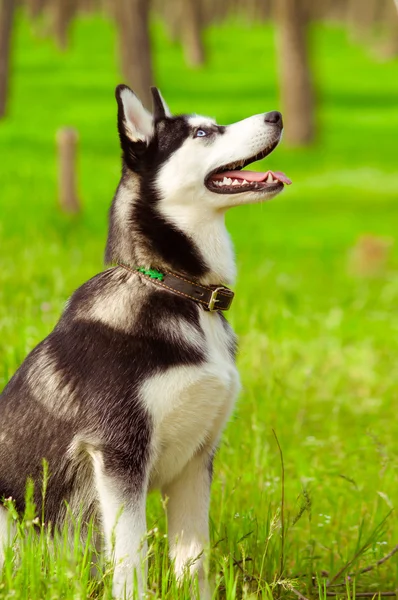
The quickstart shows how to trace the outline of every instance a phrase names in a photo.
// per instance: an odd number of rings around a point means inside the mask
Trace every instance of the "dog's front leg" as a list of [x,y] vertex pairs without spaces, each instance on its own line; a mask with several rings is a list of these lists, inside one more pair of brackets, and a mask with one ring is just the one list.
[[147,571],[146,564],[147,544],[145,539],[146,529],[146,497],[147,489],[146,482],[143,477],[136,476],[133,483],[128,469],[124,469],[122,464],[116,464],[112,461],[112,469],[108,468],[102,452],[97,451],[93,453],[95,481],[101,512],[103,530],[107,555],[114,563],[113,594],[116,599],[141,599],[146,585],[146,577]]
[[4,557],[6,548],[10,545],[15,534],[15,527],[10,518],[8,513],[4,507],[0,505],[0,570],[1,572],[4,562]]
[[198,572],[200,595],[201,600],[206,600],[211,597],[204,566],[204,552],[208,550],[209,544],[209,512],[210,490],[212,474],[212,453],[204,450],[199,454],[193,457],[180,474],[173,482],[164,487],[163,494],[168,498],[167,503],[168,531],[171,558],[174,562],[176,577],[181,580],[188,569],[192,577]]

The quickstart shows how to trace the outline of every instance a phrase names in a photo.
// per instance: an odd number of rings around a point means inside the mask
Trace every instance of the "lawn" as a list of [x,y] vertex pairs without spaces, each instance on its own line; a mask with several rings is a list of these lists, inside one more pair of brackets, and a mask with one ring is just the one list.
[[[214,598],[245,598],[296,597],[292,585],[305,596],[326,597],[325,585],[351,560],[355,560],[334,583],[344,583],[344,575],[374,564],[398,543],[397,505],[398,433],[398,250],[393,245],[386,264],[372,277],[354,276],[347,267],[348,257],[359,236],[367,234],[395,239],[398,231],[398,175],[396,149],[398,134],[398,61],[382,62],[365,46],[352,45],[345,32],[336,26],[317,25],[313,32],[313,60],[319,99],[319,137],[312,149],[294,150],[282,146],[264,162],[268,168],[285,171],[295,183],[272,203],[235,209],[228,218],[240,270],[230,319],[240,338],[239,364],[244,388],[216,458],[211,510],[212,549],[211,572],[218,586]],[[0,210],[0,390],[30,350],[50,332],[72,290],[102,268],[107,211],[119,177],[120,165],[113,88],[122,80],[115,65],[114,32],[110,24],[92,16],[75,25],[71,50],[63,54],[19,17],[15,40],[14,71],[10,118],[0,124],[1,181]],[[194,72],[184,65],[180,46],[172,44],[157,23],[153,31],[158,84],[173,111],[207,113],[223,124],[279,107],[277,95],[277,64],[273,27],[230,23],[208,31],[209,64]],[[33,535],[28,514],[20,560],[13,562],[10,553],[0,583],[0,598],[36,600],[109,597],[109,572],[102,581],[90,581],[87,555],[77,542],[70,554],[61,540],[53,553],[47,547],[45,530],[38,539]],[[80,137],[79,172],[83,215],[78,218],[65,217],[57,210],[55,133],[63,124],[77,127]],[[149,584],[155,598],[189,598],[188,591],[177,592],[173,581],[168,582],[166,525],[160,495],[152,494],[148,507],[148,534],[151,548]],[[373,593],[398,589],[398,553],[381,566],[350,580],[351,585],[328,588],[342,598],[355,589]],[[281,516],[281,463],[275,431],[284,457],[285,499]]]

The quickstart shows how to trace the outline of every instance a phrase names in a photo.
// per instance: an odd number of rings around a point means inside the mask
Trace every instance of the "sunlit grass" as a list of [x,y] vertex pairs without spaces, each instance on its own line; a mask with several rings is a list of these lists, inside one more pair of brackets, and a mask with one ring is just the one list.
[[[398,179],[396,166],[398,63],[376,63],[364,47],[350,45],[340,29],[318,25],[314,30],[315,65],[319,92],[319,141],[309,150],[289,150],[282,145],[267,161],[268,167],[285,171],[295,183],[271,204],[240,208],[227,218],[236,247],[239,273],[231,320],[240,337],[239,365],[244,389],[216,459],[211,511],[211,572],[219,598],[270,598],[281,593],[292,598],[292,584],[304,594],[324,598],[325,571],[332,577],[370,541],[347,571],[351,573],[382,558],[398,541],[398,528],[395,513],[383,520],[397,504],[398,259],[396,246],[378,275],[371,278],[352,277],[347,270],[347,256],[360,234],[396,237],[398,229]],[[37,38],[20,19],[14,58],[15,70],[10,118],[0,124],[1,180],[0,205],[0,388],[4,385],[31,348],[50,332],[72,290],[101,269],[106,232],[106,215],[120,172],[113,88],[121,79],[115,68],[114,31],[99,18],[87,18],[75,26],[72,50],[59,54],[51,40]],[[274,32],[270,26],[249,27],[233,23],[208,32],[210,64],[195,72],[184,67],[180,46],[171,44],[158,26],[154,27],[158,81],[172,110],[210,114],[223,124],[255,113],[278,108]],[[63,532],[50,552],[45,531],[34,532],[25,522],[17,531],[22,543],[15,556],[9,551],[0,584],[0,598],[61,598],[110,597],[110,572],[93,581],[87,551],[79,544],[66,544]],[[56,207],[55,135],[58,126],[74,125],[80,133],[80,191],[85,213],[75,220],[61,215]],[[151,495],[148,508],[149,586],[156,598],[188,597],[187,588],[178,593],[168,560],[164,511],[159,495]],[[397,557],[359,577],[355,587],[368,591],[393,590],[398,586]],[[281,573],[281,464],[272,428],[277,432],[285,462],[285,516],[284,565]],[[345,587],[332,588],[345,597]],[[311,573],[319,577],[313,586]]]

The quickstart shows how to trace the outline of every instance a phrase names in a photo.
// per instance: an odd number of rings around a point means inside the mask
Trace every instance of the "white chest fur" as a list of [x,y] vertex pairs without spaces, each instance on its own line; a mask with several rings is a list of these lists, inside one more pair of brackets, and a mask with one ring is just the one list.
[[203,332],[203,337],[195,336],[187,329],[185,342],[199,344],[206,357],[206,361],[196,365],[175,367],[146,381],[141,388],[141,396],[152,417],[154,426],[153,462],[150,483],[151,487],[161,487],[175,478],[198,450],[207,446],[211,449],[216,447],[223,428],[233,408],[240,386],[238,373],[230,351],[233,333],[225,328],[218,314],[201,312],[200,324]]

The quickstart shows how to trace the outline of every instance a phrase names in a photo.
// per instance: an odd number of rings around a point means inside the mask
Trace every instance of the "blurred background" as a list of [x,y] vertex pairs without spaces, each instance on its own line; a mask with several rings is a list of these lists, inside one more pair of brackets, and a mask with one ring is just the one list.
[[[224,125],[257,113],[278,109],[284,114],[285,132],[280,147],[255,168],[285,171],[294,183],[269,204],[237,208],[228,215],[228,224],[236,249],[239,275],[230,318],[240,337],[239,362],[244,388],[235,416],[227,430],[216,467],[213,515],[215,524],[230,523],[229,543],[220,528],[218,552],[223,553],[257,523],[257,541],[247,535],[241,545],[253,557],[252,576],[257,566],[255,547],[269,536],[269,518],[279,499],[279,459],[271,428],[276,430],[285,456],[287,504],[293,516],[299,498],[311,498],[302,511],[311,517],[292,524],[289,557],[291,568],[309,557],[321,568],[331,568],[354,550],[365,528],[371,530],[397,502],[398,426],[396,417],[398,368],[398,160],[398,6],[391,0],[38,0],[0,0],[0,390],[30,350],[51,330],[72,290],[102,269],[108,209],[120,176],[120,153],[116,128],[115,86],[124,81],[149,105],[149,86],[156,83],[173,112],[206,114]],[[371,549],[374,559],[398,540],[397,520],[391,520]],[[386,570],[386,585],[398,582],[398,562]]]

